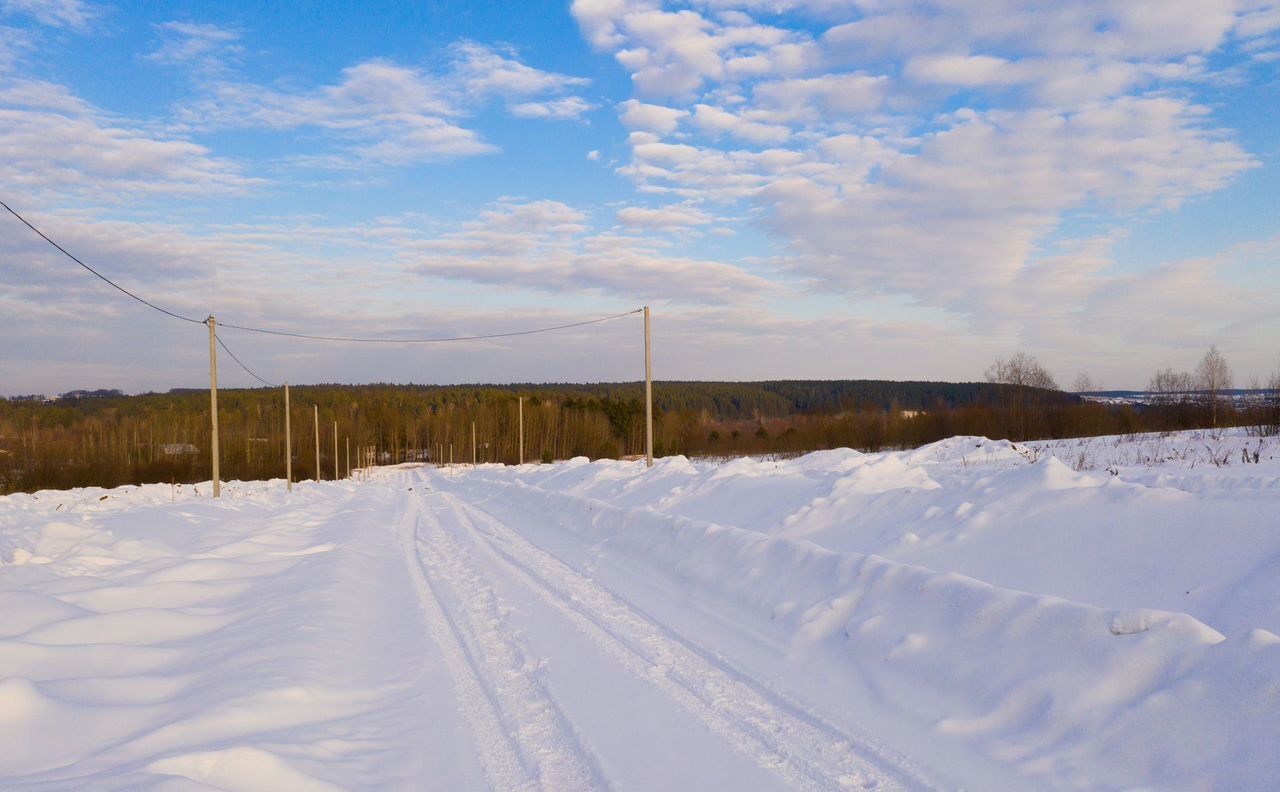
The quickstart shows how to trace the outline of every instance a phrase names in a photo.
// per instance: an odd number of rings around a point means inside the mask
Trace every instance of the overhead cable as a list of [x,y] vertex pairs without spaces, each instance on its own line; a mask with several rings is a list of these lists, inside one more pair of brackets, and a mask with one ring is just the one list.
[[340,342],[397,344],[404,343],[437,343],[482,340],[529,335],[567,329],[604,322],[642,312],[644,308],[638,308],[633,310],[609,316],[577,322],[535,329],[498,333],[467,336],[399,339],[324,336],[249,327],[220,322],[219,327],[272,335],[312,340]]
[[258,375],[246,366],[227,346],[220,336],[215,335],[215,338],[224,351],[248,374],[260,382],[269,387],[279,387],[274,383],[269,382]]
[[[309,340],[337,342],[399,344],[463,342],[523,336],[575,328],[608,321],[642,312],[643,307],[622,313],[583,321],[526,330],[465,336],[398,339],[329,336],[251,327],[222,322],[219,327],[256,333]],[[131,298],[153,309],[171,317],[195,324],[207,324],[208,320],[195,319],[170,311],[152,303],[116,283],[85,263],[53,240],[0,199],[1,206],[35,233],[70,259],[100,279]],[[252,376],[264,382],[256,375]],[[228,353],[235,357],[228,348]]]
[[178,314],[156,305],[150,302],[116,283],[82,261],[45,234],[28,221],[6,203],[0,200],[0,205],[11,214],[34,232],[59,251],[76,263],[116,289],[135,300],[155,310],[174,318],[197,324],[206,324],[206,320],[195,319]]

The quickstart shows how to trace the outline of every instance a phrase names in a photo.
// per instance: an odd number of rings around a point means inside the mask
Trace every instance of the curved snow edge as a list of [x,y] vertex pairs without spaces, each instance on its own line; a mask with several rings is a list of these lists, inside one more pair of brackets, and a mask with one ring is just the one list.
[[789,642],[793,659],[822,651],[868,679],[883,696],[940,732],[974,742],[981,751],[1034,775],[1075,786],[1155,784],[1248,788],[1280,772],[1280,755],[1269,747],[1280,743],[1280,638],[1260,629],[1231,640],[1187,614],[1153,610],[1115,611],[1054,597],[1004,589],[961,575],[893,562],[880,556],[832,551],[813,544],[540,489],[515,480],[489,506],[540,512],[561,529],[643,560],[679,585],[705,592],[751,614]]

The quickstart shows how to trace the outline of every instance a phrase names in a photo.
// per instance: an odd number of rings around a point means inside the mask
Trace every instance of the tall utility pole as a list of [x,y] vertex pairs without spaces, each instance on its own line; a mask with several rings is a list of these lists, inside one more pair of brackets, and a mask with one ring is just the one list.
[[476,448],[476,425],[473,420],[471,423],[471,439],[472,461],[473,468],[475,466],[477,461]]
[[346,439],[346,459],[347,475],[349,479],[351,476],[351,467],[350,440],[349,435]]
[[320,439],[318,425],[318,405],[313,405],[313,425],[315,437],[315,479],[318,483],[321,479],[320,454]]
[[524,461],[523,421],[523,395],[518,398],[518,414],[519,440],[518,463],[522,465]]
[[211,314],[206,321],[209,331],[210,363],[211,386],[210,390],[211,402],[211,445],[213,498],[220,497],[219,435],[218,422],[217,392],[216,320]]
[[340,479],[339,470],[339,460],[338,449],[339,447],[337,429],[337,423],[336,419],[333,423],[334,461],[334,480],[337,481]]
[[292,487],[292,455],[291,432],[291,421],[290,404],[289,387],[288,382],[284,383],[285,407],[286,449],[286,469],[287,491],[291,493]]
[[653,465],[653,416],[651,360],[650,323],[650,307],[644,306],[644,344],[645,366],[645,411],[646,433],[646,466],[651,469]]

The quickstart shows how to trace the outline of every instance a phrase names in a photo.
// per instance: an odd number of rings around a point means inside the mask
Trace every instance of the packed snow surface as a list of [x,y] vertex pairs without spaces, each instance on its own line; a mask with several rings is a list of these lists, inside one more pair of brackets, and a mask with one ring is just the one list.
[[309,790],[348,789],[907,789],[1275,789],[1280,759],[1280,441],[1232,431],[1015,444],[961,436],[907,452],[826,451],[788,460],[614,462],[577,459],[555,465],[376,468],[364,480],[320,483],[232,482],[212,501],[208,484],[49,491],[0,498],[0,787],[20,789]]

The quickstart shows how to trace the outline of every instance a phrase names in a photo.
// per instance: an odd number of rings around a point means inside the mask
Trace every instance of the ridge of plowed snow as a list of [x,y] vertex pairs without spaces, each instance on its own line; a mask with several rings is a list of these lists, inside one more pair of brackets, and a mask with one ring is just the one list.
[[1280,765],[1280,441],[1235,430],[1024,443],[958,436],[913,451],[866,454],[838,449],[785,460],[659,460],[655,463],[575,460],[549,465],[374,469],[366,480],[322,483],[228,482],[221,501],[208,500],[208,485],[50,491],[0,498],[0,787],[20,789],[279,789],[389,788],[512,789],[700,788],[767,789],[1271,789]]

